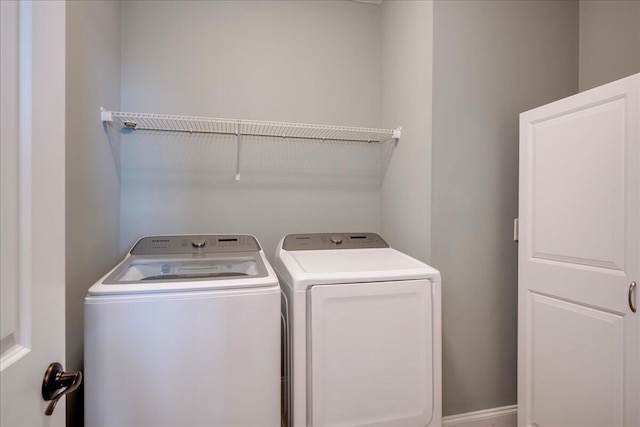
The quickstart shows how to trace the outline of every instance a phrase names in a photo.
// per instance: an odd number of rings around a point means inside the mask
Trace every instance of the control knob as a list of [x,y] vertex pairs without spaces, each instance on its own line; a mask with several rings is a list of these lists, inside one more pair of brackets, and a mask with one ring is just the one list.
[[334,235],[330,237],[331,242],[337,245],[342,243],[343,241],[343,240],[342,236],[336,235]]
[[205,246],[206,244],[206,240],[202,239],[193,239],[191,243],[194,248],[201,248]]

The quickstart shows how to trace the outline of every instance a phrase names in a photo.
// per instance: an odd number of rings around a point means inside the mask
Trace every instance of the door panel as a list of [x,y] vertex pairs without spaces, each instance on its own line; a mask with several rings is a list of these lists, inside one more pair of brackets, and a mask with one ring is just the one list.
[[309,340],[311,359],[311,418],[313,426],[353,426],[357,425],[404,426],[427,425],[433,414],[433,378],[432,307],[431,284],[426,280],[412,281],[316,286],[311,289],[309,296],[311,338]]
[[633,76],[524,113],[520,116],[520,194],[518,386],[518,426],[640,426],[638,404],[640,327],[639,316],[631,311],[628,302],[629,285],[632,280],[638,281],[640,258],[639,246],[640,238],[638,203],[640,199],[638,94],[640,87],[640,76]]
[[532,217],[531,252],[533,258],[547,259],[618,269],[622,269],[624,265],[624,182],[625,173],[624,154],[625,99],[616,99],[587,107],[581,110],[531,124],[532,166]]
[[[623,417],[622,413],[624,349],[624,336],[625,322],[623,316],[538,294],[529,294],[531,359],[530,376],[533,380],[531,391],[532,418],[541,426],[612,426],[621,425]],[[577,335],[576,331],[589,331]]]
[[6,364],[9,358],[15,358],[21,349],[21,340],[19,329],[19,305],[18,295],[20,291],[18,277],[18,228],[19,224],[18,197],[18,163],[19,159],[18,126],[18,3],[14,1],[0,2],[0,29],[2,33],[0,51],[0,113],[2,114],[0,122],[0,140],[2,144],[2,153],[0,157],[0,195],[2,199],[0,219],[1,234],[0,245],[1,266],[0,309],[1,316],[0,329],[0,360]]
[[[51,417],[43,415],[48,403],[42,399],[41,390],[44,373],[51,362],[65,362],[65,192],[65,2],[1,1],[0,5],[2,48],[2,105],[0,122],[2,127],[2,216],[0,221],[6,221],[5,212],[17,209],[18,228],[5,235],[5,224],[2,225],[2,334],[5,347],[0,362],[0,426],[62,426],[65,422],[64,399],[59,403]],[[5,79],[11,76],[4,73],[6,45],[12,45],[18,55],[19,79],[13,82],[14,91],[5,91]],[[16,162],[17,170],[5,182],[5,144],[10,144],[17,153]],[[5,292],[11,289],[11,328],[5,329]],[[16,270],[14,275],[5,277],[4,264],[7,259]],[[5,139],[5,126],[14,126],[17,120],[18,128],[10,132],[12,138]],[[14,96],[13,109],[5,109],[5,96]],[[6,185],[15,189],[13,195],[5,191]],[[18,33],[5,31],[17,25]],[[5,25],[6,19],[13,19],[13,25]]]

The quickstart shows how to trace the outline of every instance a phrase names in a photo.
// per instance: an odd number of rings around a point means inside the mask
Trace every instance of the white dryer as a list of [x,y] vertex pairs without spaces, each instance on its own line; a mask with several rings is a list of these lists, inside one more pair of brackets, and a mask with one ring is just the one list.
[[441,278],[437,270],[409,256],[389,247],[379,235],[371,233],[335,233],[331,234],[295,234],[284,237],[276,251],[274,266],[286,297],[283,306],[288,322],[289,371],[288,414],[291,427],[310,426],[314,427],[337,426],[433,427],[441,425]]
[[248,235],[148,236],[139,240],[120,264],[90,288],[85,303],[85,423],[86,427],[105,426],[191,426],[246,427],[263,426],[278,427],[280,423],[280,290],[277,279],[256,239]]

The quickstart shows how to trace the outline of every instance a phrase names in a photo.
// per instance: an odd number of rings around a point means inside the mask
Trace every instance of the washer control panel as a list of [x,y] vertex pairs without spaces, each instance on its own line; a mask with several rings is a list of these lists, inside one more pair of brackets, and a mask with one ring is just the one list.
[[165,255],[188,254],[223,253],[252,252],[259,252],[261,248],[255,238],[249,235],[175,235],[171,236],[151,236],[143,238],[137,242],[131,251],[131,255]]
[[294,234],[286,236],[283,243],[283,249],[288,251],[303,250],[351,249],[376,248],[388,248],[389,246],[378,234],[372,233],[313,233],[311,234]]

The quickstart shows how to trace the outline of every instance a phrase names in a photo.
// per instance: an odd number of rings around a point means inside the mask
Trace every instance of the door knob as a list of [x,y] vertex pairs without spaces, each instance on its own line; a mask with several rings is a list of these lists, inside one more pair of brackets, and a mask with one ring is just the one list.
[[44,375],[42,387],[42,396],[45,401],[50,401],[50,402],[44,414],[48,416],[52,415],[58,401],[61,397],[76,390],[82,382],[82,371],[67,373],[63,371],[63,366],[57,362],[50,364]]
[[635,281],[632,281],[629,287],[628,294],[628,300],[629,306],[632,312],[636,313],[636,308],[634,303],[632,299],[633,293],[637,285]]

